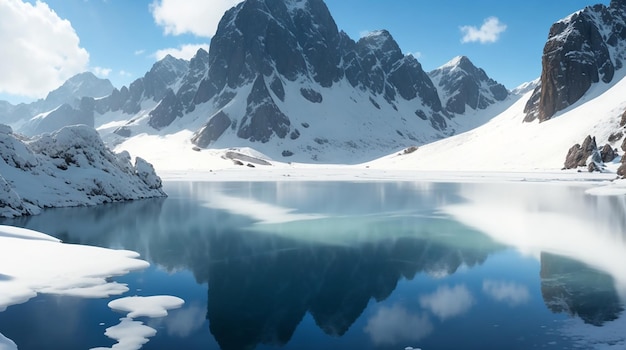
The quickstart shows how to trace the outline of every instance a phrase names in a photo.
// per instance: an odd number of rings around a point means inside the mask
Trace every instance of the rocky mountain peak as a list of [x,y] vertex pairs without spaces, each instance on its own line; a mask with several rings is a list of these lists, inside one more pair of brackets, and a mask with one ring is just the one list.
[[464,56],[457,56],[445,64],[440,67],[440,69],[447,69],[451,70],[456,69],[461,69],[467,71],[477,69],[469,59],[468,57]]
[[49,93],[44,101],[45,107],[41,108],[44,109],[55,108],[64,103],[73,103],[83,97],[102,97],[107,96],[113,91],[114,87],[108,79],[103,79],[96,77],[92,72],[85,72],[76,75],[65,81],[63,85]]
[[624,9],[626,8],[626,0],[611,0],[610,5],[608,5],[612,8],[619,9],[619,8]]
[[163,75],[163,74],[180,76],[181,72],[185,72],[187,70],[189,62],[183,59],[176,58],[168,54],[165,57],[155,63],[151,69],[151,73],[158,74]]
[[571,15],[553,24],[550,29],[549,36],[543,51],[542,64],[541,84],[535,90],[525,109],[526,116],[525,121],[530,122],[537,119],[541,122],[550,119],[558,112],[578,101],[589,89],[591,85],[600,81],[607,83],[612,81],[616,70],[622,68],[623,62],[626,57],[626,8],[624,0],[614,1],[608,7],[601,4],[586,8]]
[[210,57],[210,69],[205,88],[209,90],[204,94],[205,100],[212,97],[226,87],[235,88],[254,81],[258,73],[269,76],[275,72],[292,82],[301,76],[308,77],[323,86],[331,86],[333,82],[338,80],[339,72],[338,66],[340,58],[336,48],[339,38],[337,27],[324,2],[320,0],[247,0],[227,12],[220,23],[211,44]]
[[467,106],[473,109],[484,109],[498,101],[502,101],[507,98],[509,92],[505,87],[489,77],[484,70],[475,66],[467,56],[457,56],[447,63],[429,73],[430,77],[441,93],[441,97],[442,103],[448,112],[456,114],[464,114]]
[[389,71],[394,63],[403,58],[403,54],[399,46],[390,33],[386,30],[379,30],[377,31],[373,31],[359,39],[357,46],[361,52],[367,54],[369,51],[375,55],[382,65],[384,70]]

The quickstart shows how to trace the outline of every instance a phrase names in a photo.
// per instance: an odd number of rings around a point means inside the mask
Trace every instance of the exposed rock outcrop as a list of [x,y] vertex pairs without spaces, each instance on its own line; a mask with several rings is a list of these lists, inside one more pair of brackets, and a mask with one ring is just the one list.
[[617,151],[612,148],[609,144],[604,145],[601,150],[597,147],[596,138],[589,135],[585,139],[582,144],[576,144],[570,148],[567,154],[563,169],[575,169],[581,167],[587,167],[589,172],[597,171],[601,171],[605,168],[605,163],[612,162],[617,156]]
[[578,101],[588,90],[593,84],[601,81],[607,83],[611,82],[617,70],[621,69],[626,55],[626,6],[624,0],[612,0],[608,7],[601,4],[586,8],[556,23],[551,27],[548,40],[543,51],[542,64],[541,85],[536,88],[525,109],[526,116],[524,121],[529,122],[536,120],[542,122],[552,118],[554,114]]

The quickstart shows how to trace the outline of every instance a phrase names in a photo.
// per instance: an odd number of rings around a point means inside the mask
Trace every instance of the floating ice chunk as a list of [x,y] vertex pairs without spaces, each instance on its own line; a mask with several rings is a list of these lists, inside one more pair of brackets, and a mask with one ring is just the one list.
[[129,312],[127,316],[131,318],[144,317],[154,318],[167,316],[169,310],[179,308],[184,304],[184,300],[180,298],[172,296],[149,296],[147,297],[137,296],[125,297],[111,301],[108,305],[111,309]]
[[119,342],[111,348],[107,348],[101,347],[97,348],[93,348],[90,350],[103,350],[107,349],[130,350],[138,350],[149,341],[149,338],[154,336],[158,332],[154,329],[145,325],[139,321],[135,321],[131,318],[128,317],[120,319],[120,323],[114,326],[107,328],[104,335]]
[[135,321],[134,318],[139,317],[147,317],[154,318],[163,317],[168,314],[168,310],[172,309],[179,308],[184,304],[184,300],[173,296],[134,296],[117,299],[109,302],[108,306],[114,310],[129,312],[126,318],[120,318],[120,323],[115,326],[107,328],[105,332],[106,336],[119,342],[111,348],[100,347],[91,349],[92,350],[118,349],[125,350],[138,350],[149,341],[149,338],[154,336],[157,332],[154,328],[144,325],[143,322]]

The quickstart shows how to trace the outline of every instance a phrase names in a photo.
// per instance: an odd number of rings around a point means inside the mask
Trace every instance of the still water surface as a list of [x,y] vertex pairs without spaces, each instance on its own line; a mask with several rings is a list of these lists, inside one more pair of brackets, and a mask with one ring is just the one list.
[[[141,349],[403,349],[408,346],[424,349],[550,349],[591,348],[607,343],[616,348],[624,346],[622,317],[626,292],[626,206],[624,198],[586,196],[584,186],[515,183],[495,184],[298,182],[276,183],[213,183],[166,182],[169,198],[85,208],[47,210],[41,215],[0,222],[45,232],[70,243],[135,250],[152,265],[146,270],[115,278],[131,288],[127,295],[173,295],[185,299],[185,305],[164,318],[141,320],[158,331]],[[0,313],[0,332],[15,342],[20,349],[87,349],[100,346],[111,347],[115,342],[104,335],[105,329],[119,323],[121,315],[106,307],[110,299],[86,299],[44,295]]]

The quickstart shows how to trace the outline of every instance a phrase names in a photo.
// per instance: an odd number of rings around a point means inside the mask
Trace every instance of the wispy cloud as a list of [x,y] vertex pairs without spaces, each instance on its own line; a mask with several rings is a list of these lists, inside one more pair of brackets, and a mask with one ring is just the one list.
[[103,78],[107,78],[110,74],[112,72],[112,68],[94,67],[90,70],[97,76]]
[[160,60],[169,54],[174,57],[189,60],[195,55],[200,48],[201,48],[207,51],[209,50],[209,44],[188,44],[186,45],[182,45],[177,48],[169,48],[158,50],[153,56],[158,60]]
[[156,24],[162,27],[165,34],[170,35],[192,34],[201,37],[212,37],[215,33],[218,25],[225,12],[232,7],[238,4],[242,0],[213,0],[209,1],[203,0],[154,0],[150,6],[151,12]]
[[19,0],[2,0],[0,4],[0,37],[2,41],[2,52],[0,59],[0,93],[5,93],[33,97],[42,97],[51,90],[59,86],[68,78],[78,73],[86,71],[89,63],[89,53],[81,47],[79,38],[69,21],[61,18],[44,2],[38,1],[33,4]]
[[134,55],[139,56],[144,54],[145,52],[145,50],[143,49],[138,50],[134,51]]
[[499,40],[501,34],[505,32],[507,28],[507,25],[503,23],[496,17],[490,17],[485,19],[480,29],[475,26],[461,26],[460,29],[463,35],[461,42],[466,43],[479,42],[483,44],[489,43],[493,43]]

